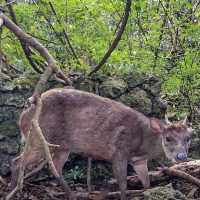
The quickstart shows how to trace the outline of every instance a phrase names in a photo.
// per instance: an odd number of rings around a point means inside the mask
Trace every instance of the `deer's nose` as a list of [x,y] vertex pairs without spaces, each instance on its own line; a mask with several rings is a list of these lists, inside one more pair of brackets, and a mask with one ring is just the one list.
[[187,159],[187,154],[185,153],[178,153],[177,156],[177,160],[184,161],[188,160]]

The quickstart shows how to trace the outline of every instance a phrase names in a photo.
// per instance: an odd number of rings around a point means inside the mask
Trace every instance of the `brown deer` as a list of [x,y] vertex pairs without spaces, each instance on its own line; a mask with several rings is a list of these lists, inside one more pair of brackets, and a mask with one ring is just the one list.
[[[192,128],[187,127],[186,123],[186,119],[180,122],[172,123],[168,121],[165,123],[155,118],[148,118],[142,114],[118,102],[89,93],[71,89],[54,89],[43,93],[41,97],[43,105],[39,121],[40,126],[47,141],[54,144],[61,145],[53,151],[53,161],[56,168],[61,177],[63,167],[71,152],[88,156],[97,159],[107,160],[112,163],[113,172],[118,182],[121,193],[121,200],[126,200],[126,191],[127,185],[126,181],[127,173],[127,168],[128,162],[134,169],[145,188],[149,188],[150,184],[148,175],[147,160],[164,155],[173,162],[178,162],[186,160],[192,132]],[[29,130],[35,109],[35,105],[32,105],[21,114],[19,123],[22,136],[26,138]],[[34,129],[31,143],[35,144],[26,157],[24,165],[31,165],[37,163],[42,157],[41,153],[38,149],[37,139],[34,135]],[[12,186],[15,187],[18,174],[19,164],[20,158],[14,162],[12,169]],[[68,192],[69,199],[75,199],[68,186],[65,192]]]

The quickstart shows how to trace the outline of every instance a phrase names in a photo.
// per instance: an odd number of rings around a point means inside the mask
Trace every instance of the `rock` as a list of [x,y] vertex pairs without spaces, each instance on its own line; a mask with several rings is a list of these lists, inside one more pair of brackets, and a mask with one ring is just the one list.
[[1,83],[0,86],[0,91],[3,92],[13,91],[17,86],[15,85],[11,82],[7,82],[5,85],[5,83]]
[[81,90],[89,92],[94,92],[94,82],[93,82],[89,80],[84,80],[86,81],[83,81],[78,84],[77,84],[75,88]]
[[0,167],[0,171],[1,175],[5,176],[9,174],[10,170],[10,167],[8,162],[3,162]]
[[100,96],[108,97],[109,98],[114,99],[119,96],[127,89],[127,85],[123,80],[111,78],[109,78],[106,80],[101,84],[100,84],[99,88],[99,92]]
[[0,152],[3,153],[10,155],[14,155],[18,153],[19,151],[19,143],[18,145],[17,141],[11,140],[1,141],[0,143]]
[[13,93],[8,93],[4,95],[1,95],[0,98],[0,104],[1,106],[6,105],[4,106],[8,106],[12,107],[11,106],[19,108],[22,108],[24,104],[24,97],[23,95],[19,93],[18,95],[13,95]]
[[150,99],[148,97],[145,91],[138,89],[134,89],[133,91],[121,97],[120,96],[120,101],[126,105],[135,109],[147,115],[150,113],[151,113],[152,103]]
[[0,134],[0,141],[4,140],[6,137],[5,136]]
[[26,87],[21,87],[17,84],[11,81],[5,81],[1,80],[0,83],[0,161],[1,159],[0,166],[0,175],[7,175],[10,171],[9,167],[11,159],[16,156],[19,152],[20,148],[20,137],[19,130],[17,124],[18,117],[22,110],[24,103],[27,98],[27,97],[31,96],[31,91],[30,89],[26,89]]
[[16,121],[10,120],[12,121],[6,121],[2,123],[0,123],[0,130],[1,136],[12,137],[17,137],[15,136],[19,135],[19,131],[17,126]]
[[144,200],[189,200],[188,198],[179,191],[174,189],[173,188],[171,184],[167,184],[169,185],[158,187],[154,187],[156,188],[149,189],[144,192]]

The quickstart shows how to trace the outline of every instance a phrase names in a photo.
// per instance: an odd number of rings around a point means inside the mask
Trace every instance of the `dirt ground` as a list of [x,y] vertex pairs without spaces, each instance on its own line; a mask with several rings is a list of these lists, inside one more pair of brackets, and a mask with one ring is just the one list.
[[[42,178],[39,182],[38,180],[25,181],[24,187],[22,191],[17,193],[12,199],[13,200],[66,200],[62,187],[60,187],[54,179],[50,178],[45,178],[43,181]],[[107,194],[108,190],[113,191],[117,189],[115,188],[110,188],[109,189],[107,185],[95,185],[97,186],[93,186],[95,191],[100,191],[100,193],[92,193],[88,196],[91,198],[81,197],[83,198],[76,198],[79,200],[84,200],[88,199],[93,200],[113,199],[117,200],[119,199],[119,195],[114,197],[105,198],[105,194]],[[172,179],[174,180],[170,180],[174,187],[178,189],[184,194],[184,192],[187,196],[188,194],[194,191],[197,194],[191,194],[196,197],[194,198],[185,198],[188,199],[195,199],[200,200],[200,189],[196,189],[195,191],[194,190],[195,187],[190,184],[186,183],[182,180]],[[83,194],[83,195],[87,193],[87,185],[85,184],[75,184],[71,185],[72,190],[76,192],[76,194]],[[0,200],[4,200],[6,195],[8,194],[9,190],[8,184],[5,185],[1,183],[0,186]],[[128,195],[128,196],[127,200],[131,200],[136,199],[132,197],[137,196],[137,200],[141,200],[144,199],[142,192],[141,194],[133,195],[134,194]],[[130,187],[127,189],[134,189],[138,191],[138,188],[130,188]],[[162,183],[159,185],[164,185],[169,183],[170,182],[166,183]],[[9,178],[5,181],[9,182]],[[157,186],[153,186],[153,188],[155,187]]]

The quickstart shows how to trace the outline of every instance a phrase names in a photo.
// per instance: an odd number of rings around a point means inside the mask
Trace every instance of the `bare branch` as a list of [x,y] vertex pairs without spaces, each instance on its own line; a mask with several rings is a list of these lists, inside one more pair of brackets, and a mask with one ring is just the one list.
[[[64,27],[63,29],[62,33],[63,31],[63,36],[64,36],[68,44],[73,56],[74,56],[77,61],[78,64],[80,64],[79,60],[72,45],[70,41],[66,30],[65,29]],[[54,7],[52,3],[50,1],[49,4],[52,11],[55,16],[58,23],[62,26],[62,23],[58,16]]]
[[132,0],[127,0],[126,2],[125,11],[123,16],[122,18],[124,19],[120,19],[121,23],[121,25],[115,39],[113,41],[110,47],[107,51],[102,59],[89,74],[90,77],[93,73],[95,73],[106,63],[108,59],[111,55],[113,51],[114,51],[118,44],[121,39],[123,32],[124,34],[125,29],[129,16],[131,9]]
[[[31,53],[32,54],[30,49],[29,46],[22,41],[20,39],[20,43],[26,57],[32,67],[36,72],[41,73],[43,72],[38,68],[37,64],[35,64],[31,57]],[[6,0],[9,12],[10,15],[13,21],[17,26],[18,24],[17,19],[14,11],[12,5],[11,0]]]
[[[6,16],[2,13],[0,15],[0,19],[2,19],[4,23],[4,26],[8,28],[9,30],[15,34],[17,38],[26,44],[27,44],[37,50],[40,54],[47,62],[48,68],[49,68],[53,69],[48,71],[52,73],[48,73],[48,77],[49,76],[43,83],[48,80],[48,79],[54,71],[59,78],[63,79],[66,83],[67,84],[71,85],[71,82],[57,66],[56,63],[55,59],[52,56],[44,46],[34,38],[26,33],[19,27]],[[39,89],[41,93],[43,88],[45,84],[42,86],[43,85],[39,85],[43,87]]]

